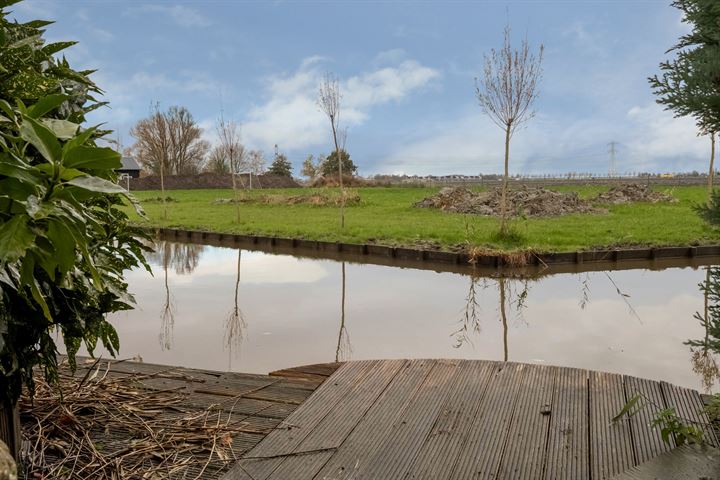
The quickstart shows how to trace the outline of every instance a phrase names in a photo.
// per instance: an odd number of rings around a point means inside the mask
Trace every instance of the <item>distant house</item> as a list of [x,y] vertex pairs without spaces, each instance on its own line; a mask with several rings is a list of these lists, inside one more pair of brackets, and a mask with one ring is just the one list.
[[139,178],[140,174],[140,167],[133,157],[123,156],[121,160],[122,164],[121,168],[117,170],[121,174],[126,174],[133,178]]

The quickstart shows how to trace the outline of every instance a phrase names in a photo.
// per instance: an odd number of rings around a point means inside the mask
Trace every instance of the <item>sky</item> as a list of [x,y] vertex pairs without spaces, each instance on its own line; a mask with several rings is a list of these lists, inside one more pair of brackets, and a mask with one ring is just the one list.
[[504,26],[509,23],[515,47],[526,37],[534,50],[544,45],[543,75],[534,118],[513,136],[510,155],[510,173],[539,174],[573,172],[608,173],[610,142],[616,142],[616,171],[621,172],[650,172],[705,171],[709,156],[709,138],[698,138],[693,120],[675,117],[656,103],[646,77],[659,73],[658,64],[669,57],[666,52],[688,28],[668,0],[632,0],[318,1],[193,1],[27,0],[11,8],[18,21],[37,19],[55,20],[44,35],[50,41],[78,40],[65,54],[75,69],[98,69],[93,76],[111,106],[91,114],[91,123],[106,123],[126,147],[134,142],[128,131],[158,103],[162,109],[175,105],[186,106],[203,128],[205,138],[215,143],[217,119],[222,115],[241,124],[243,142],[248,148],[262,149],[270,159],[275,145],[293,162],[296,174],[307,155],[328,154],[332,149],[331,126],[315,104],[319,82],[327,72],[338,76],[342,94],[340,123],[347,128],[347,148],[361,175],[386,174],[490,174],[502,171],[504,132],[484,115],[475,96],[475,78],[482,73],[484,54],[502,45]]

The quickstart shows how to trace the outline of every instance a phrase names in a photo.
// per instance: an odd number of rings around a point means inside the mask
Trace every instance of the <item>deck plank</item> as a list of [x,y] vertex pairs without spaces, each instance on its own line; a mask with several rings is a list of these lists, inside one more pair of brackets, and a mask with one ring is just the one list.
[[626,376],[625,381],[626,398],[630,399],[637,395],[641,395],[642,408],[635,413],[630,419],[636,463],[641,464],[673,448],[675,444],[668,444],[663,441],[659,429],[651,427],[651,422],[659,411],[665,408],[665,401],[661,387],[658,383],[650,380]]
[[487,392],[473,422],[468,440],[463,448],[450,478],[458,480],[496,478],[499,468],[517,397],[517,392],[527,365],[511,363],[499,363],[495,367],[490,379]]
[[444,401],[458,386],[465,379],[458,374],[460,361],[451,361],[435,360],[432,369],[401,417],[395,423],[373,456],[360,464],[357,472],[353,479],[401,479],[409,471],[437,418]]
[[701,396],[692,390],[669,384],[665,382],[661,382],[661,386],[666,402],[668,408],[673,407],[680,418],[700,426],[705,431],[705,439],[711,446],[720,447],[720,444],[713,428],[709,428],[709,420],[704,411],[704,403]]
[[556,373],[556,379],[552,398],[545,470],[544,478],[548,480],[568,480],[584,478],[589,478],[590,469],[589,462],[589,445],[588,424],[589,414],[588,407],[589,403],[588,394],[588,374],[587,370],[551,367]]
[[615,422],[611,421],[623,407],[627,401],[624,390],[624,385],[622,375],[591,371],[589,378],[590,418],[590,444],[591,478],[596,479],[609,479],[635,465],[630,422],[626,417]]
[[432,429],[424,446],[418,455],[418,460],[405,478],[416,480],[422,479],[433,480],[440,480],[448,478],[464,444],[469,434],[471,426],[487,390],[488,381],[495,367],[495,363],[464,361],[459,367],[459,375],[467,380],[450,395],[443,406],[436,422]]
[[388,436],[393,427],[417,395],[418,391],[433,367],[434,362],[425,360],[411,360],[404,365],[390,384],[330,459],[314,478],[319,479],[347,480],[355,479],[359,468],[369,459],[374,457],[382,442]]
[[535,479],[542,478],[545,461],[555,378],[557,370],[550,367],[538,365],[528,365],[524,374],[523,382],[519,390],[517,403],[499,473],[498,478],[511,479]]

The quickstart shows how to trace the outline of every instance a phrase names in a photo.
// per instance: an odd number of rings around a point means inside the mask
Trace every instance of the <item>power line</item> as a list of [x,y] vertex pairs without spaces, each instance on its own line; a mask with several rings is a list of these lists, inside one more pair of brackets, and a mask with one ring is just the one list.
[[608,176],[613,177],[616,175],[616,151],[617,141],[612,141],[608,144],[609,148],[609,152],[608,152],[610,156],[609,161]]

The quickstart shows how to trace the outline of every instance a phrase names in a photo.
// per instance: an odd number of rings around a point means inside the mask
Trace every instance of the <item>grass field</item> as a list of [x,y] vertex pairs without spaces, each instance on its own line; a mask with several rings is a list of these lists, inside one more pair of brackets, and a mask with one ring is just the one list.
[[[690,186],[659,189],[672,193],[680,202],[654,204],[638,203],[627,205],[610,206],[608,214],[588,214],[549,218],[515,219],[512,226],[522,235],[522,241],[513,243],[493,241],[493,235],[498,229],[498,219],[449,213],[436,210],[415,208],[411,204],[439,190],[430,188],[356,188],[361,200],[359,204],[346,207],[346,227],[340,230],[338,208],[333,206],[240,204],[241,220],[237,224],[234,204],[216,204],[217,199],[232,199],[232,190],[178,190],[166,192],[174,200],[168,203],[168,218],[162,220],[162,204],[157,200],[160,191],[143,191],[133,192],[143,205],[148,217],[143,219],[133,213],[133,221],[146,226],[193,229],[229,233],[251,234],[354,243],[374,242],[391,245],[417,245],[427,241],[437,242],[445,247],[467,243],[499,250],[532,249],[539,251],[568,251],[613,246],[657,246],[717,243],[720,239],[720,233],[705,225],[692,210],[692,205],[705,201],[705,187]],[[256,190],[245,194],[254,196],[273,194],[294,195],[309,193],[311,189],[285,189],[281,190]],[[577,191],[582,197],[591,198],[606,187],[556,187],[560,191]]]

